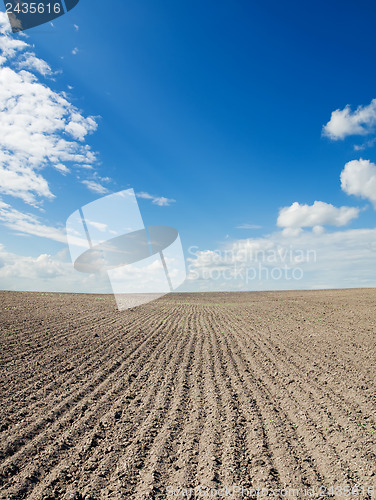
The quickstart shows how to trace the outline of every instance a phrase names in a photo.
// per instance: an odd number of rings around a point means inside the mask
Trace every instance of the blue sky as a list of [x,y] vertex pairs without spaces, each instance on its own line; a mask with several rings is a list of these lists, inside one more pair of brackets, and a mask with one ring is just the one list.
[[[0,288],[62,290],[91,288],[96,278],[71,277],[65,241],[53,229],[61,232],[70,213],[102,195],[131,187],[138,193],[150,193],[150,198],[138,198],[145,224],[165,224],[178,228],[192,274],[184,289],[191,290],[316,288],[376,285],[374,234],[375,222],[376,153],[374,144],[376,117],[375,66],[374,22],[376,7],[372,2],[316,2],[306,7],[300,2],[233,2],[119,1],[81,0],[75,9],[52,23],[27,31],[26,36],[7,33],[3,17],[3,52],[8,51],[0,67],[5,77],[1,80],[0,95],[4,127],[9,125],[20,110],[15,108],[10,122],[5,104],[13,87],[8,69],[21,76],[24,88],[28,86],[26,73],[33,74],[41,86],[66,99],[60,106],[67,115],[66,129],[43,128],[43,134],[53,138],[51,149],[59,136],[68,139],[91,154],[89,162],[66,161],[66,150],[57,158],[23,148],[21,157],[30,154],[30,173],[17,171],[17,176],[26,175],[25,186],[20,189],[20,179],[11,176],[12,162],[4,162],[0,177],[0,196],[4,206],[0,223],[2,253]],[[315,261],[299,263],[305,275],[299,280],[261,278],[249,281],[242,279],[194,279],[204,270],[231,268],[234,260],[211,258],[223,252],[246,247],[269,250],[280,248],[317,251]],[[17,145],[2,140],[0,147],[11,155],[20,155]],[[18,40],[29,46],[8,48]],[[69,129],[71,121],[85,130]],[[31,171],[40,179],[32,184]],[[36,65],[34,57],[48,66]],[[1,93],[1,85],[10,91]],[[242,263],[247,268],[255,263]]]

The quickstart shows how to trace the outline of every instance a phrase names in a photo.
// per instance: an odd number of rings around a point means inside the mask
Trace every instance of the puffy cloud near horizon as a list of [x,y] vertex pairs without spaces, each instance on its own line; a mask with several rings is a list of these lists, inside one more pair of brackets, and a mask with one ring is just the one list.
[[341,186],[343,191],[348,194],[358,196],[364,199],[370,200],[376,210],[376,165],[368,160],[359,159],[361,160],[353,160],[347,163],[341,173]]
[[299,234],[286,235],[282,230],[263,237],[243,239],[225,243],[217,249],[200,250],[196,247],[189,248],[188,267],[188,279],[181,291],[209,291],[284,290],[365,287],[376,287],[376,228],[372,229],[354,229],[340,230],[330,233],[303,232]]
[[[304,227],[311,227],[315,229],[315,232],[323,232],[319,229],[325,225],[337,226],[338,227],[346,225],[354,219],[358,217],[360,209],[355,207],[348,207],[344,206],[338,208],[330,204],[320,201],[315,201],[313,205],[303,204],[295,202],[290,206],[286,207],[280,209],[277,221],[277,226],[282,228],[291,229],[300,229]],[[291,234],[297,234],[297,230],[290,233]],[[290,234],[286,230],[285,234]]]
[[28,256],[21,256],[10,252],[5,249],[4,245],[0,244],[0,281],[2,290],[23,291],[56,292],[93,293],[112,293],[107,275],[103,273],[99,275],[81,273],[75,270],[70,261],[68,249],[63,249],[55,255],[43,253],[36,257]]
[[366,135],[374,131],[374,127],[376,123],[376,99],[373,99],[369,105],[364,106],[360,106],[353,112],[348,104],[343,110],[338,109],[332,112],[329,122],[323,126],[322,134],[333,140],[341,140],[351,135]]
[[[188,281],[178,290],[185,291],[295,290],[304,289],[367,287],[376,287],[376,229],[355,229],[319,234],[304,232],[298,235],[286,237],[281,230],[265,237],[244,239],[226,243],[220,249],[210,250],[189,249],[188,257]],[[17,255],[7,251],[0,243],[0,280],[2,289],[13,290],[80,292],[87,293],[112,293],[106,275],[87,275],[75,271],[69,259],[68,249],[63,250],[54,255],[43,253],[35,257]]]
[[[96,160],[95,154],[88,145],[84,144],[85,138],[97,129],[96,119],[90,116],[86,117],[68,101],[64,93],[58,93],[39,80],[35,73],[45,76],[53,74],[50,66],[33,53],[29,44],[12,36],[8,19],[5,13],[0,12],[0,110],[2,117],[0,124],[0,193],[19,198],[31,205],[37,205],[41,199],[53,199],[54,195],[41,171],[47,167],[61,166],[67,163],[92,166]],[[69,171],[65,165],[65,174]]]

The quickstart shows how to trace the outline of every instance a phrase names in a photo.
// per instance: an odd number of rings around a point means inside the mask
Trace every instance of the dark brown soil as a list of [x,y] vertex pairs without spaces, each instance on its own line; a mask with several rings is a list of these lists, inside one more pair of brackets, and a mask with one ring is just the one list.
[[[376,487],[376,402],[375,379],[376,345],[376,289],[360,290],[251,293],[174,294],[132,310],[119,313],[111,296],[0,292],[1,353],[0,358],[0,499],[101,499],[184,498],[187,488],[211,488],[210,499],[224,487],[268,488],[268,495],[278,498],[289,496],[273,491],[285,487],[298,489],[301,498],[305,489],[312,488],[312,497],[340,495],[340,488],[358,486],[358,494],[342,495],[348,498],[370,498],[368,487]],[[229,498],[242,498],[242,493],[235,493]]]

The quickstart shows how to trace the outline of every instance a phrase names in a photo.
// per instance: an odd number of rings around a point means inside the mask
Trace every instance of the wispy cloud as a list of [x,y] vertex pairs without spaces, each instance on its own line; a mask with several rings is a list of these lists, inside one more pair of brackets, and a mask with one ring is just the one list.
[[53,165],[54,168],[64,175],[65,175],[71,172],[70,171],[65,165],[61,164],[57,164]]
[[354,150],[356,151],[360,151],[373,147],[376,141],[376,138],[373,138],[369,140],[364,142],[364,143],[356,145],[354,145]]
[[108,193],[108,189],[97,181],[89,180],[85,180],[81,182],[92,192],[98,194],[104,194]]
[[140,192],[135,194],[138,198],[150,200],[153,204],[160,206],[168,206],[175,202],[176,202],[176,200],[167,198],[162,196],[153,196],[146,192]]
[[31,235],[49,239],[66,244],[67,238],[66,240],[65,230],[56,228],[42,223],[39,218],[31,214],[25,214],[11,207],[10,205],[0,201],[0,221],[2,221],[3,225],[19,233]]
[[236,225],[236,229],[247,230],[252,230],[261,229],[262,226],[253,224],[245,223],[244,223],[237,226]]
[[76,47],[72,50],[72,54],[75,55],[77,55],[79,51],[80,50]]

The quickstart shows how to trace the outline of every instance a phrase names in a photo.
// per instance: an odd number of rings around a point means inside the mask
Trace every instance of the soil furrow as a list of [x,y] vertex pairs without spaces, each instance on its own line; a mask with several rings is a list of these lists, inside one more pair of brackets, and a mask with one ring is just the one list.
[[[112,296],[0,292],[0,436],[0,499],[5,500],[42,500],[159,499],[187,497],[189,491],[200,488],[202,497],[207,487],[209,496],[223,496],[226,487],[231,498],[245,497],[230,490],[235,486],[249,491],[266,488],[268,497],[285,498],[280,488],[293,488],[302,497],[341,497],[341,492],[329,488],[357,486],[358,490],[349,497],[374,498],[369,487],[376,487],[376,394],[374,390],[374,360],[376,356],[376,290],[355,290],[288,292],[171,294],[151,303],[119,313]],[[305,488],[316,488],[312,495],[303,494]]]

